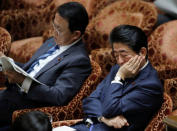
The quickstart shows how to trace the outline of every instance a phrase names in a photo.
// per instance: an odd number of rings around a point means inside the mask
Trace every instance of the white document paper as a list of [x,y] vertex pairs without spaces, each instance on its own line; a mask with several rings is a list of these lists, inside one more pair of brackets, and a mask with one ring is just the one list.
[[32,77],[20,67],[19,66],[15,64],[14,60],[11,58],[6,56],[2,56],[1,58],[0,56],[0,66],[2,71],[7,71],[8,70],[15,71],[22,74],[26,77],[28,77],[34,81],[40,84],[44,85],[44,84],[40,82],[36,79]]
[[66,126],[60,126],[62,127],[53,128],[53,130],[51,131],[78,131],[76,129]]

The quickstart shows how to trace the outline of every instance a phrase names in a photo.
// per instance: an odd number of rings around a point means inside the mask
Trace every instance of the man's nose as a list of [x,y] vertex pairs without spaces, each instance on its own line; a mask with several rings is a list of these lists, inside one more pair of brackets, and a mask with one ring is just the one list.
[[124,60],[120,57],[119,58],[118,56],[117,61],[120,66],[124,64]]

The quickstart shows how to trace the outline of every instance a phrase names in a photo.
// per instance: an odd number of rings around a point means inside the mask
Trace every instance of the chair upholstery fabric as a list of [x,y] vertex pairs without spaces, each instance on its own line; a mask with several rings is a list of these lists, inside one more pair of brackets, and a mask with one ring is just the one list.
[[165,92],[164,95],[164,101],[159,111],[158,112],[153,118],[145,129],[145,131],[165,131],[165,124],[163,123],[163,119],[172,112],[173,104],[171,99],[170,96],[168,96]]
[[173,104],[173,110],[176,110],[177,108],[177,78],[172,78],[170,79],[165,79],[164,82],[164,88],[166,93],[172,98]]
[[49,3],[53,1],[54,0],[37,0],[39,1],[33,0],[1,0],[0,6],[0,10],[9,10],[22,9],[37,8],[42,8],[46,7]]
[[[1,27],[0,28],[0,51],[6,55],[8,55],[9,49],[10,51],[11,43],[11,37],[7,30]],[[0,87],[4,86],[5,78],[5,77],[2,73],[1,71],[0,74]]]
[[10,49],[11,45],[11,37],[8,31],[5,29],[1,27],[0,28],[0,51],[6,55],[7,55]]
[[30,59],[35,52],[43,43],[43,38],[41,37],[30,37],[32,38],[22,39],[24,40],[19,40],[12,42],[10,50],[8,56],[14,59],[16,62],[25,63]]
[[51,20],[53,19],[57,5],[56,5],[55,1],[52,1],[51,3],[44,8],[39,8],[30,9],[32,8],[27,9],[23,9],[5,10],[0,11],[0,26],[1,26],[7,29],[10,34],[11,34],[12,40],[17,40],[32,37],[37,36],[41,36],[44,31],[52,26],[51,24]]
[[100,66],[102,70],[102,74],[101,79],[102,81],[108,73],[109,73],[112,66],[116,64],[116,61],[114,57],[113,58],[112,49],[110,48],[99,48],[101,49],[96,49],[91,52],[91,59],[97,62]]
[[161,25],[156,28],[150,36],[148,41],[149,41],[148,47],[149,49],[149,59],[154,67],[158,70],[160,78],[163,79],[165,79],[177,77],[177,64],[176,66],[177,59],[177,55],[176,51],[177,47],[177,30],[173,27],[177,27],[177,20],[174,20]]
[[100,10],[96,16],[97,17],[92,18],[86,30],[86,32],[84,38],[87,48],[90,52],[92,49],[110,47],[110,45],[108,39],[110,32],[114,27],[119,25],[124,24],[134,25],[140,27],[148,35],[150,34],[156,22],[157,18],[157,11],[152,3],[138,0],[124,0],[120,1],[116,1],[108,5],[104,8]]
[[101,69],[99,65],[96,62],[92,61],[91,60],[92,67],[92,71],[88,78],[86,80],[78,93],[68,104],[69,105],[64,106],[60,106],[46,107],[31,109],[26,109],[14,111],[13,114],[12,119],[15,120],[15,118],[19,116],[20,114],[31,111],[36,110],[42,111],[42,112],[51,114],[53,118],[53,121],[63,120],[72,119],[78,119],[83,117],[82,106],[82,99],[86,97],[91,94],[92,91],[95,90],[96,87],[99,81],[101,74]]
[[76,120],[71,120],[57,121],[52,123],[52,127],[55,128],[61,126],[70,126],[75,124],[83,120],[84,119],[74,119]]

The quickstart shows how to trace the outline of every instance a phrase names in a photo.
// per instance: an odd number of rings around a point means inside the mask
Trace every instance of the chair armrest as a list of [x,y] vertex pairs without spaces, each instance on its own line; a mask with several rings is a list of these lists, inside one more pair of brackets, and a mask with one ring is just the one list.
[[77,119],[73,120],[69,120],[61,121],[57,121],[52,123],[53,128],[55,128],[59,126],[70,126],[75,124],[83,120],[84,119]]
[[71,119],[71,110],[74,110],[68,106],[53,106],[51,107],[44,107],[38,108],[26,109],[18,110],[14,111],[12,117],[12,121],[13,121],[20,115],[27,112],[34,111],[39,111],[43,112],[47,114],[51,114],[53,119],[53,121],[57,121],[62,120]]

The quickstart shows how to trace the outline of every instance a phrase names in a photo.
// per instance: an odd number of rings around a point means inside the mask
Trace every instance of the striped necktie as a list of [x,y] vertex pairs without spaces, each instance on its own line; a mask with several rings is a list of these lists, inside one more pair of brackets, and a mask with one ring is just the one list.
[[26,72],[29,73],[34,70],[34,66],[39,65],[39,61],[45,59],[49,56],[53,54],[58,48],[59,50],[59,46],[57,45],[51,48],[44,54],[37,58],[32,64]]

